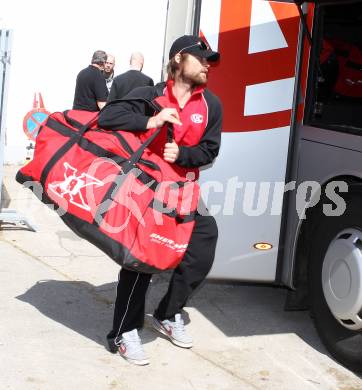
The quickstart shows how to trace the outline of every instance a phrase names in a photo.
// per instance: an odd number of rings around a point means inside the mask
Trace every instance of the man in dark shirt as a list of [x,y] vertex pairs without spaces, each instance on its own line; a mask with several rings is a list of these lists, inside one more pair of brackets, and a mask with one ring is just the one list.
[[108,97],[108,101],[119,99],[125,96],[132,90],[137,87],[146,86],[154,86],[153,80],[149,77],[142,73],[142,70],[144,62],[144,58],[142,54],[138,52],[136,52],[131,55],[130,62],[130,70],[118,76],[113,79],[113,83]]
[[88,67],[80,71],[77,77],[74,97],[73,108],[77,110],[93,111],[95,112],[100,110],[106,103],[108,95],[108,92],[104,78],[101,72],[104,68],[107,57],[106,52],[99,50],[94,52],[91,63]]

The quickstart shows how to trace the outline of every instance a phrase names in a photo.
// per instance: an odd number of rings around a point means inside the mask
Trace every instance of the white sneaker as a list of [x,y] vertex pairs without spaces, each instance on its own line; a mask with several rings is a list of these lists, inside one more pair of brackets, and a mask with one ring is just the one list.
[[156,330],[164,335],[169,338],[172,343],[180,347],[185,348],[191,348],[193,345],[193,341],[191,337],[186,334],[186,330],[182,319],[181,314],[175,314],[175,321],[166,320],[160,321],[153,317],[152,325]]
[[140,337],[139,337],[137,329],[127,332],[123,333],[120,341],[116,344],[118,348],[119,354],[129,362],[136,365],[145,365],[149,364],[149,360],[146,355],[144,351],[142,346]]

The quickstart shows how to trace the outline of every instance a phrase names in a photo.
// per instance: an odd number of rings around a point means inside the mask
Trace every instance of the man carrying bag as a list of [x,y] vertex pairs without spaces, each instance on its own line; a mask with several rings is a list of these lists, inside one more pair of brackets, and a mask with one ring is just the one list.
[[[170,164],[181,176],[196,180],[199,174],[199,167],[209,164],[218,156],[221,136],[222,110],[219,99],[206,88],[210,61],[218,61],[219,54],[211,50],[199,37],[186,35],[177,39],[170,48],[168,70],[168,81],[152,87],[141,87],[134,90],[121,101],[104,108],[100,115],[98,123],[104,129],[116,130],[125,129],[139,133],[141,140],[148,138],[157,128],[162,128],[160,133],[148,148]],[[212,216],[196,213],[194,229],[184,257],[173,273],[168,290],[154,313],[153,325],[156,330],[169,338],[172,343],[183,348],[192,348],[192,338],[186,334],[181,312],[191,294],[202,282],[210,270],[213,263],[218,233],[216,223]],[[145,312],[145,297],[152,275],[128,270],[124,268],[120,271],[114,313],[113,328],[107,337],[111,352],[118,352],[129,362],[139,365],[149,364],[149,360],[145,354],[137,330],[143,326]],[[155,102],[163,108],[157,115],[148,104],[144,104],[139,98]],[[169,122],[173,125],[172,139],[167,135]]]

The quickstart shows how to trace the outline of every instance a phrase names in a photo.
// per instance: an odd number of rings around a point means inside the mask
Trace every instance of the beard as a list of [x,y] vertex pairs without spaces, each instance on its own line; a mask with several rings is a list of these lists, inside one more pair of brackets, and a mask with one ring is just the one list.
[[208,78],[208,77],[207,73],[199,72],[201,73],[193,74],[189,74],[182,70],[180,74],[180,78],[181,78],[183,82],[187,83],[193,86],[193,87],[206,85]]
[[103,70],[103,73],[106,78],[108,78],[113,75],[113,70],[109,72],[108,72],[105,70]]

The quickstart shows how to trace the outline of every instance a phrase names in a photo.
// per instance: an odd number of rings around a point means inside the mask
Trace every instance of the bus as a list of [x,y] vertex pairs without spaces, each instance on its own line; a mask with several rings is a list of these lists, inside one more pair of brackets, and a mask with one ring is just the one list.
[[239,0],[169,0],[164,47],[164,66],[167,62],[168,50],[174,39],[184,34],[199,34],[212,49],[221,52],[219,64],[210,68],[208,86],[222,100],[224,115],[221,151],[214,164],[202,171],[200,182],[204,199],[218,223],[219,237],[215,262],[208,278],[268,283],[289,288],[285,307],[290,310],[307,309],[311,311],[317,330],[327,349],[335,359],[354,371],[362,371],[362,97],[362,1],[336,0],[295,1]]

